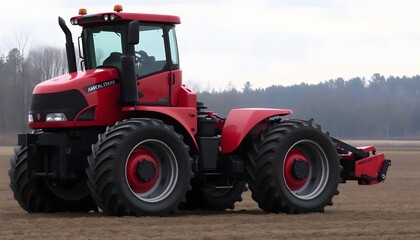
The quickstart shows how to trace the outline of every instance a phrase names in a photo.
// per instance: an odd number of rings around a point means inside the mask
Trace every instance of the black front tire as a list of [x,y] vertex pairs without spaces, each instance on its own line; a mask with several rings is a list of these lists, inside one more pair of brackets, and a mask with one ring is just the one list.
[[337,189],[340,175],[340,167],[338,155],[335,147],[327,133],[322,132],[320,126],[310,121],[290,120],[273,124],[253,141],[246,166],[249,186],[252,192],[253,199],[258,203],[260,208],[267,212],[274,213],[284,212],[289,213],[303,213],[323,211],[325,206],[332,205],[332,197],[338,193]]
[[131,215],[135,216],[150,215],[166,215],[176,210],[178,205],[185,200],[186,193],[190,188],[190,182],[192,174],[191,169],[192,160],[189,155],[189,148],[184,142],[181,135],[177,134],[172,126],[167,125],[159,120],[142,118],[144,119],[130,119],[117,123],[113,126],[107,128],[106,132],[100,135],[97,143],[92,146],[92,153],[88,158],[88,167],[86,171],[88,176],[88,187],[99,206],[106,214],[116,216]]
[[[14,154],[10,161],[10,169],[8,173],[10,179],[10,183],[9,185],[14,194],[14,197],[22,208],[26,211],[32,213],[41,213],[64,212],[68,211],[73,212],[82,212],[97,211],[97,207],[92,197],[88,194],[79,195],[79,197],[74,197],[71,199],[65,198],[61,198],[60,195],[56,195],[52,188],[54,188],[49,180],[39,177],[29,178],[28,169],[27,170],[28,158],[27,147],[18,147],[14,149]],[[67,189],[60,185],[60,191],[62,195],[68,192]],[[71,188],[73,193],[75,193],[75,189]],[[54,185],[57,187],[57,181]]]

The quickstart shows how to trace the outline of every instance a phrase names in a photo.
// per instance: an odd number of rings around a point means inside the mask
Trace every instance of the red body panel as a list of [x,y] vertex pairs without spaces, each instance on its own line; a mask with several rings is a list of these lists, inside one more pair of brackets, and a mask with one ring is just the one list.
[[167,72],[158,73],[154,75],[141,79],[138,83],[138,91],[144,94],[139,100],[142,104],[150,105],[157,104],[169,104],[170,98],[170,87],[169,89],[170,71],[165,71]]
[[172,118],[182,125],[188,133],[198,149],[196,141],[194,137],[197,132],[197,111],[195,107],[177,107],[155,106],[136,106],[134,107],[125,107],[121,110],[124,112],[137,111],[150,112],[154,112],[163,114]]
[[80,121],[58,122],[42,122],[30,123],[29,127],[33,129],[44,128],[82,127],[85,126],[107,126],[115,124],[114,123],[127,117],[121,110],[121,106],[118,101],[120,97],[120,88],[118,84],[87,93],[84,89],[87,87],[109,80],[119,80],[118,70],[111,68],[104,69],[88,70],[85,72],[76,72],[51,79],[41,83],[36,86],[33,92],[35,94],[55,93],[75,89],[81,92],[87,101],[88,105],[88,108],[94,107],[95,109],[94,113],[95,117],[95,121]]
[[[46,128],[80,127],[87,126],[108,126],[113,125],[117,122],[130,116],[127,110],[121,111],[121,106],[119,102],[120,94],[120,85],[118,84],[87,93],[84,89],[88,87],[105,81],[114,80],[119,81],[119,75],[117,70],[113,68],[106,68],[104,69],[88,70],[85,72],[76,72],[51,79],[41,83],[36,86],[33,92],[35,94],[42,94],[62,92],[75,89],[81,92],[87,101],[88,105],[86,109],[95,107],[95,121],[89,121],[48,122],[38,122],[30,123],[29,127],[33,129]],[[164,100],[169,106],[171,100],[171,106],[185,107],[189,109],[185,119],[189,119],[188,114],[196,114],[196,95],[193,91],[181,86],[182,80],[182,70],[168,72],[164,72],[139,80],[139,91],[145,94],[138,100],[147,105],[165,104]],[[177,120],[189,129],[197,129],[196,118],[195,122],[183,120],[184,112],[178,109],[169,111],[164,107],[157,107],[150,110],[156,112],[161,111]],[[196,132],[190,130],[192,137]],[[181,114],[176,114],[178,110]]]
[[[183,97],[185,96],[180,96],[180,91],[183,87],[182,86],[182,70],[178,69],[180,70],[175,70],[171,71],[170,87],[172,93],[170,97],[171,97],[171,100],[172,106],[183,106],[187,107],[188,106],[195,107],[196,105],[196,96],[194,101],[193,105],[186,104],[188,105],[179,104],[178,99],[179,97]],[[194,95],[195,97],[195,92]]]
[[176,98],[175,96],[173,99],[174,103],[176,100],[177,102],[176,106],[181,107],[189,107],[196,108],[197,104],[197,97],[195,93],[191,90],[185,87],[182,87],[179,91],[179,95],[178,93]]
[[168,105],[177,106],[180,89],[182,88],[182,70],[175,70],[171,71],[168,71],[156,74],[139,80],[138,88],[140,92],[145,95],[138,100],[145,105],[154,105],[158,104],[162,105]]
[[[80,71],[56,77],[38,84],[33,90],[33,94],[53,93],[65,91],[72,89],[80,90],[87,86],[103,81],[113,79],[119,79],[118,71],[113,68],[105,68],[103,69],[97,69],[84,71]],[[86,97],[91,99],[97,97],[94,95],[86,95]]]
[[271,117],[278,116],[282,116],[292,114],[292,110],[286,109],[276,109],[254,108],[246,108],[242,109],[233,109],[229,114],[224,125],[222,132],[220,146],[221,144],[221,153],[229,153],[235,150],[240,144],[246,135],[256,126],[262,121]]

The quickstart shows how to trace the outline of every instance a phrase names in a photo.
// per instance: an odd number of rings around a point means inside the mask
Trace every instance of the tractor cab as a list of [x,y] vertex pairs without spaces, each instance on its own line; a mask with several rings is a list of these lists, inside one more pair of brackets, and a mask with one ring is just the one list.
[[[174,26],[169,26],[161,24],[141,24],[138,35],[142,42],[134,45],[134,51],[136,71],[136,75],[139,79],[154,74],[161,72],[179,68],[178,63],[178,56],[176,48],[176,43]],[[121,56],[124,54],[133,54],[130,50],[130,44],[128,44],[128,22],[123,23],[85,26],[81,36],[83,48],[84,68],[91,69],[109,67],[117,67],[121,72]],[[175,49],[171,52],[166,52],[165,36],[168,37],[169,46]],[[168,61],[168,57],[171,57],[171,61]]]
[[[88,15],[85,9],[79,10],[79,16],[71,18],[70,22],[74,25],[79,25],[83,27],[82,33],[78,40],[80,56],[82,60],[81,67],[88,70],[114,68],[118,70],[120,76],[122,105],[172,105],[171,95],[181,87],[181,74],[179,68],[179,60],[175,30],[175,24],[180,23],[179,17],[162,15],[122,12],[121,4],[114,7],[114,12]],[[130,57],[135,61],[128,61]],[[69,58],[69,62],[75,61]],[[136,41],[132,39],[141,39]]]

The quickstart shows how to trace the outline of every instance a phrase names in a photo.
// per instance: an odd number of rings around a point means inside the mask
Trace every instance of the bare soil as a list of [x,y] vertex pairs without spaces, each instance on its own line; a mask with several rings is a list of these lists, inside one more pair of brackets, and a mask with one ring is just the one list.
[[218,212],[190,211],[177,213],[166,217],[109,217],[100,212],[84,214],[74,213],[40,214],[30,214],[21,209],[16,202],[8,185],[9,181],[7,173],[9,166],[10,149],[2,148],[0,152],[0,239],[208,239],[364,239],[420,239],[420,148],[383,149],[388,158],[393,160],[387,179],[384,183],[372,186],[358,186],[356,182],[349,182],[339,186],[340,194],[334,198],[334,206],[326,208],[325,213],[318,213],[297,215],[279,214],[268,214],[260,210],[251,198],[249,191],[244,193],[244,200],[236,205],[234,211]]

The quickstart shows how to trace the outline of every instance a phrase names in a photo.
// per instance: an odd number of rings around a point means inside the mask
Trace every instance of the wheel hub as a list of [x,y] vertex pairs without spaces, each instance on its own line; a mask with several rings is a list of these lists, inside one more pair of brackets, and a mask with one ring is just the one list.
[[329,174],[328,159],[323,147],[313,140],[304,139],[297,142],[292,146],[289,149],[283,163],[283,174],[284,182],[290,193],[299,199],[306,200],[314,199],[323,192],[327,183]]
[[286,157],[284,164],[284,176],[286,183],[288,187],[291,191],[296,191],[302,188],[306,183],[310,174],[310,168],[311,168],[309,159],[304,152],[296,148],[291,149]]
[[144,193],[152,189],[155,185],[159,177],[159,164],[154,154],[151,152],[141,147],[137,147],[131,154],[127,162],[126,170],[127,178],[129,185],[133,192],[138,193]]
[[295,178],[299,180],[303,180],[304,179],[308,176],[309,172],[309,166],[308,162],[302,159],[295,159],[292,166],[292,173]]
[[137,167],[136,172],[137,176],[141,182],[149,182],[155,178],[157,171],[155,164],[151,161],[146,159],[142,159],[144,160],[140,161]]

